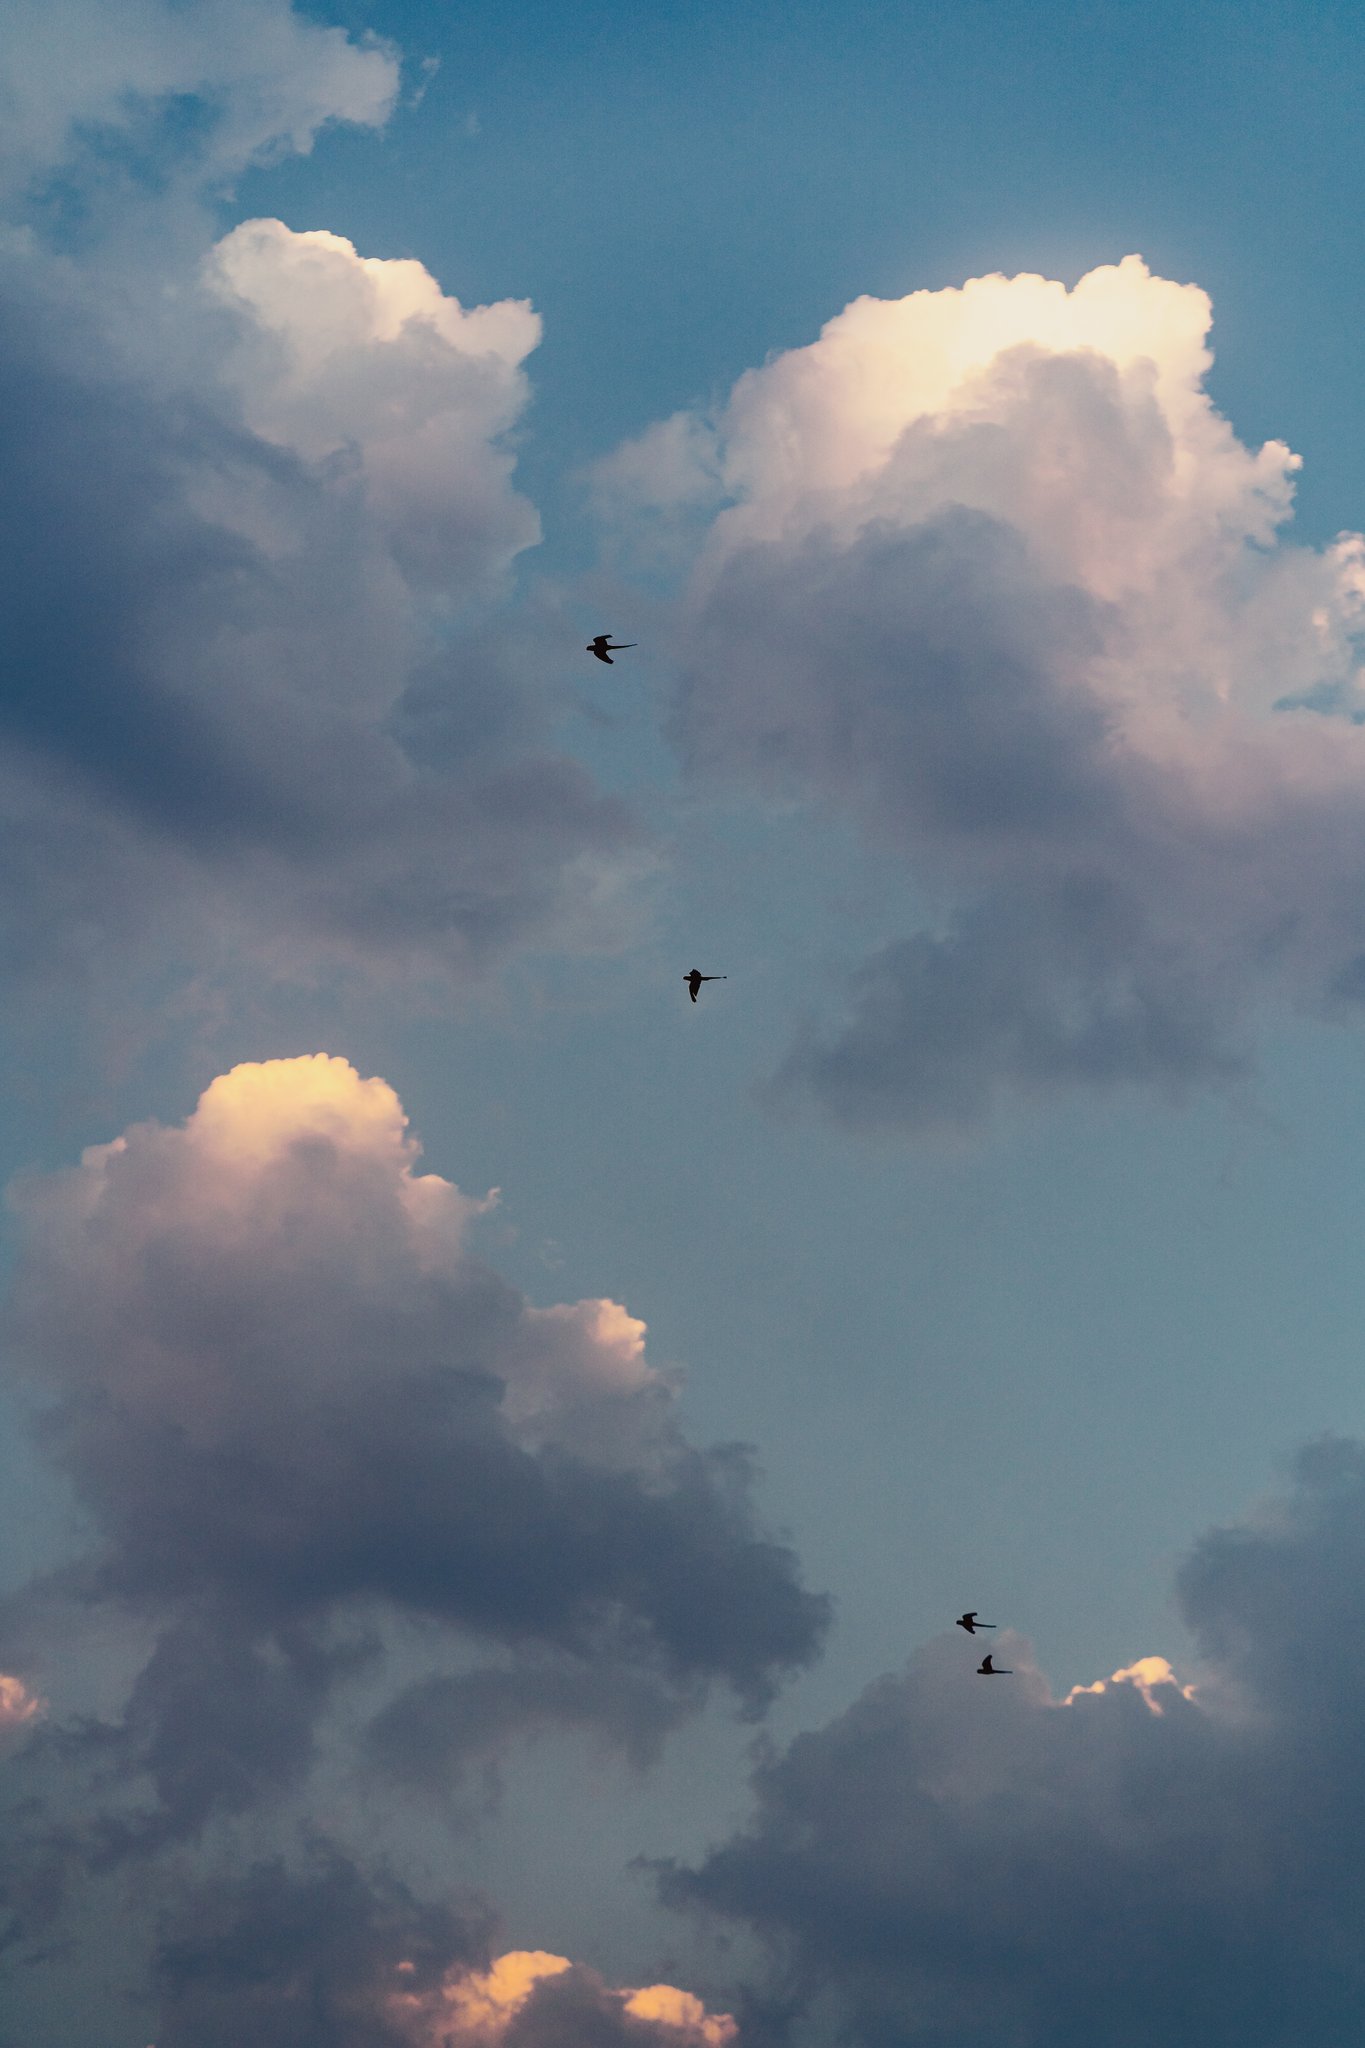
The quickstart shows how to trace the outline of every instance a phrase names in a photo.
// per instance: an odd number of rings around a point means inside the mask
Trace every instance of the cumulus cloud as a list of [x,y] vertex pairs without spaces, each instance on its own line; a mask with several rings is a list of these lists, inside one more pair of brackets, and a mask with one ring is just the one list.
[[[822,1634],[827,1605],[801,1588],[792,1554],[756,1526],[750,1454],[736,1446],[697,1450],[681,1433],[673,1384],[646,1362],[643,1324],[610,1300],[534,1308],[469,1249],[469,1222],[488,1204],[418,1166],[418,1147],[392,1088],[323,1055],[240,1066],[213,1082],[184,1126],[137,1125],[66,1173],[26,1181],[12,1193],[24,1243],[8,1326],[11,1355],[42,1401],[41,1436],[96,1524],[99,1548],[65,1580],[77,1596],[152,1618],[161,1635],[103,1752],[151,1784],[152,1806],[105,1829],[106,1846],[151,1849],[298,1781],[311,1764],[316,1721],[339,1678],[374,1663],[386,1616],[437,1625],[436,1669],[378,1717],[368,1752],[381,1767],[449,1788],[470,1759],[493,1760],[508,1741],[549,1724],[593,1726],[641,1760],[716,1681],[758,1711],[785,1670],[809,1660]],[[463,1671],[440,1670],[440,1644],[464,1654]],[[471,1649],[494,1658],[483,1674],[467,1669]]]
[[439,588],[476,581],[540,538],[535,510],[509,488],[513,456],[499,441],[524,410],[529,389],[521,365],[541,339],[541,321],[525,300],[465,309],[415,260],[362,259],[348,240],[320,231],[295,235],[277,220],[246,221],[216,244],[206,265],[207,288],[241,313],[240,335],[224,375],[240,393],[245,420],[255,433],[315,464],[353,453],[377,524],[406,574]]
[[686,654],[673,730],[693,768],[841,809],[898,858],[939,914],[870,957],[853,982],[844,1019],[811,1019],[782,1068],[779,1089],[815,1097],[848,1123],[919,1131],[977,1120],[1001,1094],[1132,1080],[1174,1088],[1238,1072],[1250,1058],[1255,1012],[1267,1003],[1346,1012],[1365,986],[1360,878],[1365,871],[1365,732],[1360,724],[1365,541],[1353,533],[1318,551],[1285,540],[1297,460],[1281,442],[1244,448],[1205,390],[1211,308],[1202,290],[1155,277],[1135,256],[1064,286],[1038,277],[991,277],[893,302],[856,300],[815,341],[742,376],[716,422],[678,419],[624,451],[602,477],[627,503],[710,507],[681,619]]
[[[120,2],[91,27],[90,50],[124,53],[108,70],[109,141],[96,67],[77,60],[66,103],[54,82],[81,10],[44,10],[13,92],[36,112],[15,131],[31,172],[24,229],[0,240],[0,364],[12,399],[0,437],[0,595],[8,621],[0,734],[1,913],[12,955],[30,967],[84,965],[127,976],[149,947],[192,968],[242,960],[291,974],[382,966],[437,977],[477,975],[522,943],[595,948],[621,940],[624,896],[643,860],[629,811],[549,743],[541,624],[498,617],[510,562],[539,538],[538,515],[511,480],[539,318],[521,298],[465,308],[417,261],[369,257],[338,236],[254,219],[214,241],[194,200],[218,168],[306,144],[324,120],[382,121],[397,77],[392,52],[307,23],[274,0],[168,7]],[[122,162],[148,105],[162,107],[173,135],[146,141],[153,164],[126,205],[104,205],[74,234],[30,196],[55,151],[64,192],[78,176],[68,154],[100,134]],[[203,99],[203,119],[186,116],[184,95]]]
[[1198,1543],[1179,1576],[1181,1602],[1196,1643],[1194,1684],[1153,1655],[1055,1700],[1024,1639],[1006,1633],[999,1645],[1015,1679],[980,1686],[965,1647],[940,1638],[915,1656],[904,1673],[876,1681],[846,1713],[759,1766],[750,1823],[693,1869],[666,1871],[663,1892],[675,1903],[748,1923],[772,1944],[782,1980],[868,2044],[908,2042],[967,2048],[1002,2038],[1024,2048],[1196,2038],[1217,2048],[1352,2040],[1365,1984],[1356,1932],[1365,1892],[1360,1753],[1365,1727],[1365,1445],[1331,1441],[1301,1456],[1290,1495]]

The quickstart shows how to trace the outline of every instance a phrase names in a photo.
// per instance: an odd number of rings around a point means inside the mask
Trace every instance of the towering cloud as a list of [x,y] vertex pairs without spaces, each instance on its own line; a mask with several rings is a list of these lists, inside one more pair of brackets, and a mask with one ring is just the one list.
[[520,1733],[554,1722],[593,1724],[640,1755],[717,1680],[758,1710],[783,1672],[812,1656],[826,1604],[800,1588],[792,1555],[755,1526],[750,1457],[741,1449],[696,1450],[681,1434],[673,1388],[645,1361],[643,1324],[610,1300],[534,1308],[468,1249],[467,1226],[483,1205],[417,1165],[418,1149],[393,1089],[331,1056],[242,1065],[212,1083],[183,1127],[136,1126],[65,1174],[29,1182],[15,1193],[25,1244],[7,1335],[44,1405],[42,1435],[96,1523],[98,1550],[66,1580],[75,1595],[150,1618],[160,1633],[106,1750],[150,1783],[151,1804],[110,1824],[124,1847],[152,1847],[293,1783],[309,1768],[315,1724],[339,1678],[373,1666],[387,1618],[423,1621],[429,1676],[379,1718],[370,1749],[380,1767],[440,1787]]
[[923,1130],[972,1122],[1003,1092],[1136,1080],[1171,1087],[1228,1074],[1248,1059],[1254,1010],[1268,1002],[1350,1012],[1365,985],[1365,741],[1359,721],[1365,541],[1351,533],[1319,552],[1283,540],[1297,459],[1280,443],[1245,449],[1205,392],[1210,305],[1203,291],[1156,278],[1136,256],[1064,286],[1038,277],[988,277],[895,302],[856,300],[817,339],[742,377],[714,426],[682,415],[619,454],[601,480],[627,501],[707,521],[685,609],[676,738],[695,768],[847,810],[941,908],[935,920],[883,947],[858,973],[843,1021],[809,1025],[780,1077],[851,1123]]
[[1022,1637],[1000,1639],[1013,1680],[979,1684],[968,1645],[938,1639],[902,1673],[876,1682],[843,1716],[759,1767],[751,1823],[694,1869],[666,1874],[665,1896],[757,1928],[807,2000],[829,2000],[857,2042],[971,2048],[1000,2037],[1028,2048],[1195,2038],[1215,2048],[1349,2042],[1357,2028],[1365,1974],[1354,1933],[1365,1896],[1365,1783],[1359,1759],[1365,1726],[1365,1446],[1336,1441],[1303,1454],[1290,1497],[1199,1543],[1180,1575],[1181,1600],[1198,1648],[1197,1683],[1183,1686],[1163,1658],[1144,1657],[1105,1682],[1054,1700]]

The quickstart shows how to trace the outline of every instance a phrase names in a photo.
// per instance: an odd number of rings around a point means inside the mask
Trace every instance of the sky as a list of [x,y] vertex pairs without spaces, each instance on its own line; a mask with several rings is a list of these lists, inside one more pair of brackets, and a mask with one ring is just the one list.
[[[447,0],[17,0],[0,80],[0,665],[0,1182],[0,2044],[137,2048],[936,2048],[1355,2043],[1365,1871],[1365,1279],[1365,483],[1359,471],[1359,12],[1336,6],[447,5]],[[605,668],[583,646],[602,629],[636,646]]]

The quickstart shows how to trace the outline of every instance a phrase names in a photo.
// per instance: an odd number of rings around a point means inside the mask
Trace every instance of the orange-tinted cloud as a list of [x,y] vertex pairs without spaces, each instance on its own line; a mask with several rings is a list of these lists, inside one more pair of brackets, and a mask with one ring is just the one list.
[[1194,1700],[1197,1688],[1192,1684],[1181,1684],[1168,1661],[1161,1656],[1146,1656],[1114,1672],[1109,1679],[1072,1687],[1061,1704],[1069,1705],[1085,1695],[1101,1695],[1114,1685],[1128,1685],[1138,1692],[1151,1712],[1159,1717],[1166,1711],[1160,1694],[1169,1689],[1189,1702]]
[[572,1998],[575,2011],[592,2008],[609,2031],[626,2041],[663,2048],[729,2048],[739,2035],[735,2020],[726,2013],[709,2013],[696,1995],[666,1983],[633,1989],[611,1989],[598,1974],[557,1955],[540,1951],[511,1951],[496,1959],[485,1972],[452,1971],[439,1990],[423,1993],[397,1989],[390,2000],[394,2010],[404,2016],[420,2048],[499,2048],[535,2001],[552,2008],[556,1980],[560,1997]]
[[47,1703],[36,1695],[16,1676],[0,1673],[0,1735],[26,1727],[42,1715]]

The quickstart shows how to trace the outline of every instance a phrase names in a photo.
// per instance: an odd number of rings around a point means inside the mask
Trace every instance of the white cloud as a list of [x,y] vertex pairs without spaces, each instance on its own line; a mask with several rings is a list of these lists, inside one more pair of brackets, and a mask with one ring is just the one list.
[[1297,460],[1281,442],[1246,449],[1207,396],[1208,297],[1128,258],[1065,287],[1037,277],[975,279],[961,289],[852,303],[818,339],[742,376],[715,423],[672,421],[618,456],[601,480],[671,512],[719,476],[725,500],[706,528],[679,625],[686,656],[674,733],[696,767],[843,805],[950,906],[942,926],[910,937],[867,963],[844,1026],[808,1029],[784,1072],[852,1121],[922,1127],[972,1121],[1003,1086],[1035,1091],[1072,1082],[1141,1079],[1170,1085],[1229,1072],[1245,1057],[1250,1015],[1267,1000],[1330,1007],[1365,981],[1365,727],[1353,721],[1361,702],[1364,540],[1354,533],[1319,551],[1284,540]]
[[[608,1299],[536,1309],[499,1290],[465,1248],[466,1229],[497,1197],[470,1198],[443,1176],[417,1171],[420,1151],[394,1089],[336,1056],[319,1054],[239,1065],[211,1082],[183,1127],[146,1123],[84,1153],[78,1169],[19,1185],[12,1197],[29,1229],[30,1343],[45,1383],[68,1389],[91,1385],[151,1426],[170,1425],[200,1444],[224,1444],[277,1431],[282,1416],[452,1357],[498,1378],[500,1410],[517,1436],[538,1446],[565,1436],[591,1456],[595,1424],[606,1426],[611,1453],[651,1463],[673,1430],[665,1385],[644,1361],[645,1324]],[[608,1418],[613,1404],[624,1404],[629,1419]]]
[[515,423],[530,395],[522,364],[541,339],[541,322],[527,301],[506,301],[466,310],[417,261],[362,258],[348,240],[325,232],[294,233],[276,219],[245,221],[217,244],[205,265],[206,288],[241,314],[240,336],[224,370],[252,431],[316,464],[353,453],[374,515],[406,572],[437,589],[467,589],[540,538],[534,508],[510,489],[513,456],[499,441]]

